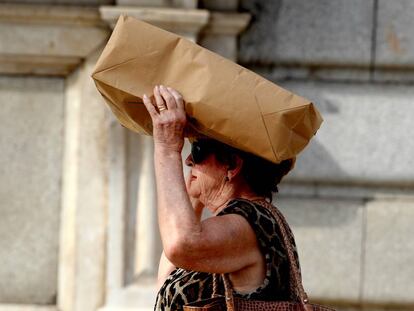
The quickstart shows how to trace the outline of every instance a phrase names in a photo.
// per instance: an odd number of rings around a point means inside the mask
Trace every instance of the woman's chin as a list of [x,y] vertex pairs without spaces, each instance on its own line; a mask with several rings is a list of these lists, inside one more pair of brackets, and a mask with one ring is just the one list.
[[199,200],[200,198],[200,192],[195,190],[196,189],[192,189],[191,186],[189,190],[188,188],[188,194],[191,199],[195,200]]

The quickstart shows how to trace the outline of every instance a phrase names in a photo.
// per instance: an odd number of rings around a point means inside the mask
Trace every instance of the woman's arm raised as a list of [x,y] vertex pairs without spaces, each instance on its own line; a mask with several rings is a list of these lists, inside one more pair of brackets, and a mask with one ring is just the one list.
[[256,262],[261,255],[257,243],[254,231],[243,217],[236,215],[229,215],[211,218],[203,222],[198,218],[193,209],[186,189],[181,156],[184,140],[183,134],[186,123],[186,118],[183,99],[177,91],[161,86],[154,89],[154,103],[146,96],[144,96],[144,103],[153,120],[154,150],[154,156],[157,192],[159,226],[165,255],[173,265],[192,270],[221,273],[237,271]]

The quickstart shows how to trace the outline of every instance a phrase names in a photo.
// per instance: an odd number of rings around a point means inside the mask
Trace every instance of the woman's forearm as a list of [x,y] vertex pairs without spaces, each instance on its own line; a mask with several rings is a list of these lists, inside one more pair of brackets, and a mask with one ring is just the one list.
[[165,254],[175,265],[174,258],[181,258],[187,247],[195,241],[198,241],[197,236],[201,229],[200,222],[193,210],[190,200],[187,193],[184,180],[181,153],[184,142],[184,130],[187,122],[184,101],[180,93],[173,89],[163,86],[155,86],[153,100],[144,94],[143,101],[146,108],[151,117],[153,125],[155,171],[156,177],[158,214],[161,237]]
[[186,243],[190,243],[195,238],[201,230],[200,221],[194,211],[186,189],[184,180],[181,153],[175,150],[172,150],[156,144],[154,150],[154,158],[156,179],[157,193],[158,217],[161,237],[165,253],[168,258],[179,252],[181,248],[187,247]]

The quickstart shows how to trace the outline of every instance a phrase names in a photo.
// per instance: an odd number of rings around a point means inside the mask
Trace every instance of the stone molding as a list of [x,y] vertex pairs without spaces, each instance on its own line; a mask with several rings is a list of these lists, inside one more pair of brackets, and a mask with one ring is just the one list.
[[66,76],[79,66],[83,59],[79,57],[63,56],[46,56],[38,55],[34,56],[30,55],[19,55],[15,54],[9,55],[0,55],[0,74],[28,74],[43,75]]
[[199,39],[199,44],[236,62],[237,56],[237,37],[247,26],[250,20],[250,14],[244,13],[220,12],[211,11],[200,9],[166,8],[156,8],[129,6],[101,6],[100,10],[102,19],[106,21],[112,29],[114,27],[119,15],[124,14],[137,18],[159,27],[186,37],[195,42]]
[[237,61],[238,47],[238,35],[246,28],[250,21],[251,15],[244,13],[216,12],[212,11],[210,15],[209,23],[203,29],[200,35],[199,43],[206,48],[215,52],[233,61]]
[[101,6],[100,9],[102,19],[104,20],[113,28],[118,18],[122,13],[139,19],[164,29],[184,36],[195,41],[199,32],[207,23],[209,19],[209,11],[204,10],[173,8],[152,8],[129,6]]
[[107,25],[113,28],[120,14],[127,14],[183,36],[195,42],[200,35],[200,44],[233,60],[237,59],[237,35],[245,29],[250,20],[250,15],[245,13],[219,12],[200,9],[161,7],[114,6],[91,7],[38,5],[30,4],[0,4],[0,37],[0,42],[4,43],[0,47],[0,74],[46,75],[59,76],[66,76],[75,70],[85,59],[105,42],[110,34],[110,30]]
[[90,7],[55,6],[47,5],[14,4],[13,4],[0,4],[0,23],[7,22],[7,23],[40,24],[63,25],[101,26],[106,25],[100,20],[99,12],[96,8]]
[[111,28],[113,28],[120,14],[126,14],[170,31],[181,33],[191,33],[196,34],[201,31],[204,33],[213,34],[237,35],[246,28],[250,20],[250,14],[244,13],[233,13],[211,12],[207,10],[194,10],[175,8],[152,8],[128,6],[100,6],[101,18],[110,24]]
[[197,8],[198,0],[117,0],[116,3],[117,5],[122,6],[126,5],[129,6],[152,7],[178,7],[190,9],[194,9]]
[[214,12],[210,12],[210,19],[207,25],[202,31],[203,34],[216,35],[230,35],[237,36],[246,28],[250,21],[251,15],[247,13],[232,13]]
[[83,60],[105,42],[109,34],[107,27],[101,20],[97,9],[89,7],[76,7],[60,6],[0,4],[0,47],[0,74],[24,74],[66,76],[81,64]]
[[227,1],[219,0],[199,0],[200,5],[205,8],[212,11],[237,11],[238,9],[239,4],[239,0],[225,0]]
[[280,193],[275,197],[315,198],[353,200],[386,200],[399,199],[414,200],[414,192],[413,188],[384,185],[358,185],[346,184],[340,185],[303,182],[292,182],[289,178],[285,178],[279,187]]
[[19,305],[12,304],[4,305],[4,304],[0,306],[0,311],[58,311],[58,308],[54,306],[41,306],[29,305],[25,305],[17,304]]

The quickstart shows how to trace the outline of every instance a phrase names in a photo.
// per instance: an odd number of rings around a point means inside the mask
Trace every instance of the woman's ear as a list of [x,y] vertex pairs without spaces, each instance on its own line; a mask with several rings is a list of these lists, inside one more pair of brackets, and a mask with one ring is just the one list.
[[228,167],[227,173],[227,177],[229,180],[230,181],[240,174],[243,166],[243,160],[239,155],[233,154],[231,157],[230,165]]

